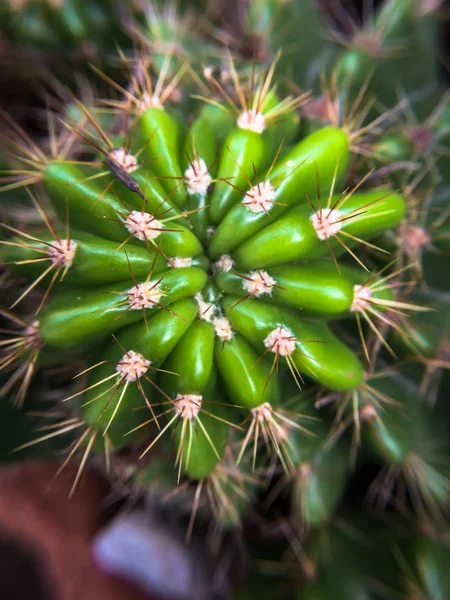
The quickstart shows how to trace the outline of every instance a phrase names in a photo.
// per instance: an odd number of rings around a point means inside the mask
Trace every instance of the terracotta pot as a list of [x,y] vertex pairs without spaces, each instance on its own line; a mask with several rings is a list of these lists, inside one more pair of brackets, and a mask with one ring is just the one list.
[[87,469],[72,497],[67,499],[76,473],[76,466],[69,465],[55,480],[54,476],[61,464],[54,462],[31,461],[19,465],[5,466],[0,469],[0,577],[1,597],[10,600],[136,600],[150,600],[149,596],[145,595],[132,586],[101,571],[93,561],[90,541],[111,516],[106,510],[109,487],[102,477],[91,469]]

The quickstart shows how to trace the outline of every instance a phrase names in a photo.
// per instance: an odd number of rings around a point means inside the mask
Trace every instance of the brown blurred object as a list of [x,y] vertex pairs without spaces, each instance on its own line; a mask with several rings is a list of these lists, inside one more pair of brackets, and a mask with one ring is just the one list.
[[0,598],[10,600],[152,600],[130,585],[103,573],[94,564],[90,546],[92,538],[111,516],[105,509],[107,496],[111,491],[103,478],[92,469],[86,469],[79,486],[69,500],[69,495],[76,472],[76,466],[69,465],[54,479],[60,466],[58,462],[31,461],[24,463],[0,468],[0,551],[2,558],[0,562]]

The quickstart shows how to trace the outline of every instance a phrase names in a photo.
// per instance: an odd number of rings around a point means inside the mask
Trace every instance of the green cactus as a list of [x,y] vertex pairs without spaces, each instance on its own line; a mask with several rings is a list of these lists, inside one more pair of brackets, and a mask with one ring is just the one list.
[[[40,369],[72,367],[73,382],[46,419],[39,435],[16,444],[16,454],[68,437],[67,460],[80,459],[74,490],[89,459],[103,460],[112,480],[127,478],[130,489],[157,489],[170,495],[174,511],[188,514],[188,538],[199,521],[212,522],[216,541],[251,517],[259,496],[267,510],[289,497],[287,538],[298,565],[289,588],[296,598],[382,598],[388,588],[401,590],[403,597],[445,598],[445,580],[434,577],[449,549],[418,534],[396,569],[373,543],[358,545],[339,529],[349,491],[361,468],[370,465],[379,472],[367,491],[373,507],[445,525],[450,497],[445,407],[432,383],[449,366],[448,279],[438,259],[448,260],[448,213],[445,163],[448,99],[445,95],[431,114],[421,101],[412,119],[387,79],[396,79],[406,95],[425,85],[438,89],[435,49],[430,40],[435,8],[420,0],[386,3],[343,52],[333,48],[314,3],[306,2],[304,12],[293,2],[254,2],[249,8],[241,41],[225,51],[156,6],[138,14],[134,29],[147,48],[128,58],[120,82],[100,73],[113,89],[109,97],[71,102],[62,109],[64,128],[49,109],[49,142],[41,146],[9,119],[8,147],[14,161],[2,184],[5,198],[25,186],[41,222],[24,225],[15,219],[2,222],[1,261],[17,280],[16,294],[2,314],[10,324],[2,342],[2,393],[26,409],[28,390]],[[299,42],[297,59],[286,50],[297,42],[279,26],[287,17],[315,42],[316,63]],[[257,38],[265,45],[259,61],[248,62],[243,42]],[[417,71],[393,49],[414,49]],[[365,517],[353,523],[370,537],[375,530]],[[414,574],[414,591],[401,569],[407,563]],[[378,542],[394,549],[398,540],[391,534]],[[428,134],[426,152],[418,144],[419,133]],[[322,59],[332,61],[330,75],[322,70]],[[262,587],[255,569],[255,591]]]
[[17,0],[2,7],[3,26],[7,35],[15,42],[41,50],[47,51],[62,48],[80,49],[89,40],[92,46],[107,44],[111,41],[112,30],[119,41],[121,32],[118,21],[119,5],[114,3],[101,0],[86,3],[82,6],[75,2],[54,0],[40,0],[36,2],[27,0]]

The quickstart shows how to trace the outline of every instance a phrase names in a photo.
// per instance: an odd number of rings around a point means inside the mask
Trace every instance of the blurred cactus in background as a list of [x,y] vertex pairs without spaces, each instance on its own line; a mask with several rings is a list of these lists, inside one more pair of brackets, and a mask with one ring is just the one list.
[[[2,461],[64,453],[61,470],[73,461],[77,466],[70,494],[83,484],[83,472],[89,462],[104,471],[119,498],[153,498],[182,523],[187,543],[203,547],[227,581],[221,593],[198,591],[199,596],[231,598],[391,598],[443,600],[450,597],[450,491],[449,384],[450,346],[449,209],[450,97],[440,62],[439,28],[440,2],[427,0],[387,0],[358,13],[349,3],[284,0],[236,2],[122,3],[88,0],[84,2],[11,2],[1,13],[6,52],[40,52],[34,113],[23,109],[2,111],[1,240],[2,329],[0,364]],[[124,561],[120,572],[151,591],[150,575]]]

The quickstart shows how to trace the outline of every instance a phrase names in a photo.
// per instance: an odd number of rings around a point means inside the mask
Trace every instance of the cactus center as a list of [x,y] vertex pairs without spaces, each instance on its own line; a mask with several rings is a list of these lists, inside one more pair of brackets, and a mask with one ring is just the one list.
[[204,299],[201,293],[195,294],[195,299],[197,302],[199,309],[199,318],[206,321],[211,322],[214,316],[214,305],[210,303],[204,301]]
[[182,418],[192,420],[196,419],[201,409],[202,401],[203,399],[201,395],[189,394],[177,394],[175,401],[175,412]]
[[342,226],[341,221],[341,215],[337,209],[323,208],[315,212],[310,218],[314,228],[320,240],[325,240],[337,234],[340,230]]
[[122,378],[129,382],[133,382],[142,377],[147,372],[151,362],[143,357],[143,355],[132,350],[128,350],[117,364],[116,369]]
[[209,186],[212,180],[206,164],[204,160],[200,158],[201,159],[190,161],[190,166],[186,170],[184,175],[187,188],[189,194],[197,194],[204,196],[207,194]]
[[214,325],[215,331],[218,337],[225,341],[230,341],[233,336],[233,332],[229,320],[225,317],[219,317],[214,320]]
[[234,264],[234,262],[232,258],[228,255],[223,255],[214,265],[214,271],[217,272],[229,272],[232,268]]
[[143,212],[134,210],[133,209],[124,223],[127,229],[133,236],[142,241],[156,239],[160,234],[162,230],[161,223],[150,214]]
[[254,213],[267,212],[273,204],[273,200],[275,196],[275,189],[271,184],[269,180],[266,180],[254,186],[246,193],[243,203],[247,209]]
[[55,240],[51,245],[48,251],[48,256],[50,257],[52,264],[58,267],[70,267],[74,259],[77,246],[76,242],[72,240],[66,239],[68,240]]
[[138,284],[133,287],[127,292],[130,310],[137,310],[149,308],[159,303],[160,299],[166,294],[162,290],[158,282],[149,281]]

